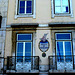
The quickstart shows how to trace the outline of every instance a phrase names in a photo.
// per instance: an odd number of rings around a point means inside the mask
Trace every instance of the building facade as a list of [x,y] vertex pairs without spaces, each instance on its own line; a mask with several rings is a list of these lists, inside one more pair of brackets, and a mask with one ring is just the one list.
[[7,12],[8,0],[0,0],[0,73],[2,68],[3,68],[3,64],[4,58],[3,60],[4,56],[5,44],[5,38],[6,28],[7,16]]
[[[5,62],[5,63],[7,67],[7,71],[5,72],[15,72],[16,69],[16,73],[24,72],[25,73],[34,72],[32,73],[47,72],[51,73],[56,72],[75,72],[75,56],[74,58],[75,52],[75,10],[74,6],[75,0],[43,0],[43,3],[42,0],[9,0],[8,3],[7,23],[6,28],[6,34],[5,51],[4,58],[8,59]],[[7,61],[7,65],[6,63]]]

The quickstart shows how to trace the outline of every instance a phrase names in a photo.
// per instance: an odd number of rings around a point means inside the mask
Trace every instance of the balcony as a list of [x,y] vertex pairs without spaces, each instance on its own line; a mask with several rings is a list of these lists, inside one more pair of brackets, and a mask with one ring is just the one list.
[[8,56],[7,59],[7,73],[11,73],[9,72],[16,73],[38,73],[39,71],[39,57],[37,56]]
[[[3,73],[5,74],[10,73],[40,73],[39,68],[39,56],[9,56],[6,58],[0,57],[0,67],[1,65],[0,70],[0,74],[4,74]],[[50,56],[48,57],[49,63],[49,70],[46,72],[51,73],[66,73],[70,72],[71,73],[75,73],[75,55],[70,56],[72,55],[68,55],[66,56]]]
[[49,58],[49,73],[58,73],[59,71],[59,73],[72,72],[73,73],[74,72],[75,74],[75,56],[74,55],[70,56],[72,55],[69,55],[65,56],[51,56],[47,57]]
[[4,57],[0,57],[0,74],[3,74],[4,72]]

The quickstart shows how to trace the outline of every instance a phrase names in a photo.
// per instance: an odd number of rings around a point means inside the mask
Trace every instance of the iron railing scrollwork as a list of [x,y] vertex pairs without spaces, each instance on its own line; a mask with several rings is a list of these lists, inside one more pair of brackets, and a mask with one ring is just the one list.
[[74,64],[75,66],[75,56],[73,55],[68,55],[64,56],[60,55],[62,56],[50,56],[48,57],[49,61],[49,70],[55,71],[54,70],[60,71],[59,70],[63,71],[64,69],[64,72],[74,70],[75,68]]
[[[38,70],[39,70],[39,57],[37,56],[8,56],[7,59],[7,70],[13,70],[22,69],[26,69],[35,70],[33,69]],[[29,67],[29,68],[28,69],[28,67]]]
[[0,57],[0,74],[3,74],[4,72],[4,57]]

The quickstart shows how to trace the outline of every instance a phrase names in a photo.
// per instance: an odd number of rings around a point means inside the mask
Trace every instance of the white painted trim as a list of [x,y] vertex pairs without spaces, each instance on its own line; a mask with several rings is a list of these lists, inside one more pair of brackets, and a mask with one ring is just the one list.
[[65,41],[63,41],[63,54],[65,57]]
[[54,18],[54,7],[53,0],[51,0],[51,8],[52,18]]
[[33,52],[32,50],[33,54],[32,56],[35,56],[35,51],[36,47],[35,49],[36,42],[35,44],[36,40],[35,42],[36,38],[36,33],[33,33],[33,39],[32,37],[33,41],[32,45],[33,47],[32,48]]
[[34,4],[33,11],[33,18],[36,18],[36,0],[34,0]]
[[72,4],[72,0],[70,0],[70,7],[71,17],[75,17],[73,15],[73,9]]
[[39,27],[48,27],[48,24],[39,24]]
[[25,13],[26,15],[26,11],[27,1],[25,1]]
[[25,42],[23,42],[23,56],[25,56]]
[[17,12],[18,4],[18,0],[16,0],[16,6],[15,15],[17,15],[17,14],[18,10]]

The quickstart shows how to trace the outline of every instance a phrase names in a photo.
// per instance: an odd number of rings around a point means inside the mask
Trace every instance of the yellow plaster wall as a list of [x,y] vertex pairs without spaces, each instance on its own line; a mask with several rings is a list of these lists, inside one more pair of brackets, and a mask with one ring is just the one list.
[[12,31],[8,31],[7,29],[6,33],[6,37],[5,44],[5,58],[7,58],[7,56],[11,56],[12,48]]
[[43,23],[41,24],[47,24],[51,22],[74,22],[75,21],[75,3],[74,5],[75,1],[75,0],[72,0],[72,5],[73,3],[72,7],[73,5],[73,15],[74,17],[65,17],[67,16],[61,17],[62,16],[51,18],[51,0],[42,0],[44,1],[40,0],[36,0],[36,18],[35,19],[31,17],[32,18],[26,18],[28,17],[24,18],[26,17],[23,18],[23,17],[15,19],[15,15],[16,5],[16,0],[9,0],[8,6],[8,10],[7,21],[7,25],[9,25],[13,23],[41,23],[39,24]]
[[[51,30],[48,30],[49,28],[37,28],[36,35],[36,51],[35,55],[38,56],[39,56],[40,60],[40,62],[39,63],[43,65],[49,64],[48,63],[48,56],[52,55],[52,47],[51,34]],[[39,42],[41,41],[40,38],[42,38],[44,35],[45,34],[48,33],[46,39],[47,39],[49,43],[49,47],[48,51],[44,52],[46,53],[46,57],[42,57],[42,53],[43,53],[39,48]],[[47,29],[47,30],[46,30],[46,29]]]

